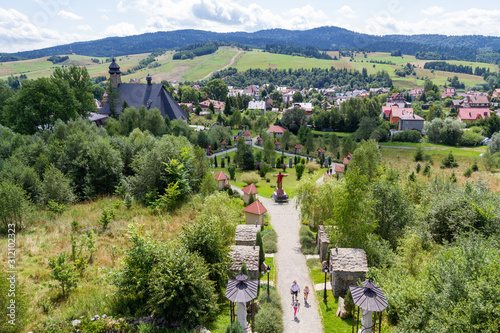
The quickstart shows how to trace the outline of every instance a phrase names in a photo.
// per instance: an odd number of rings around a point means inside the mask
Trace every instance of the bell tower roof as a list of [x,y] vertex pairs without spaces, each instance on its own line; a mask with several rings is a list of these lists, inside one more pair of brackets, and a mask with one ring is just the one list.
[[113,58],[111,64],[110,64],[108,73],[111,75],[112,74],[121,74],[120,67],[115,61],[115,58]]

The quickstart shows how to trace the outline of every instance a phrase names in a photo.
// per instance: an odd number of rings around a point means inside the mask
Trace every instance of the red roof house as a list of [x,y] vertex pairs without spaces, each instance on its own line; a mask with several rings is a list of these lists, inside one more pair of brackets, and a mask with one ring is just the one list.
[[318,158],[319,157],[323,156],[326,151],[327,150],[325,150],[320,147],[317,149],[318,154]]
[[280,145],[281,145],[279,141],[276,140],[274,143],[276,147],[276,150],[280,150]]
[[299,144],[295,144],[294,148],[295,150],[295,154],[300,154],[301,152],[302,146],[298,145]]
[[227,180],[229,179],[228,176],[225,175],[223,171],[221,171],[215,175],[215,180],[218,181],[219,185],[219,189],[220,191],[224,190],[224,186]]
[[251,192],[254,196],[258,193],[258,191],[256,187],[253,183],[249,185],[242,189],[243,194],[244,192],[244,197],[243,199],[245,203],[246,204],[247,204],[250,198],[250,196]]
[[403,115],[412,114],[414,113],[412,108],[401,108],[393,106],[392,105],[390,113],[389,118],[390,123],[399,123],[400,117]]
[[344,157],[343,162],[344,165],[348,165],[350,162],[352,158],[352,154],[350,153],[349,153]]
[[282,127],[274,125],[271,125],[268,131],[266,132],[271,133],[275,133],[277,137],[281,137],[286,130]]
[[490,117],[490,111],[489,109],[481,108],[459,108],[458,118],[463,121],[474,121],[480,118],[484,119]]
[[257,145],[262,146],[264,141],[264,139],[259,136],[258,138],[257,136],[256,142],[257,140]]
[[252,224],[262,225],[263,221],[263,216],[267,211],[267,210],[258,199],[245,208],[242,211],[246,213],[246,223],[247,225]]
[[246,130],[243,134],[244,140],[247,141],[251,141],[251,132],[248,130]]

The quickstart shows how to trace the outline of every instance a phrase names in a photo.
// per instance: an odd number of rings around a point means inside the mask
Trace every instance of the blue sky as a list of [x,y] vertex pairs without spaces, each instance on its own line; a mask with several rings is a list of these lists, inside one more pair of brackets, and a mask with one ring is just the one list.
[[320,0],[306,1],[290,0],[286,1],[254,0],[113,0],[32,0],[10,1],[3,0],[0,4],[0,52],[12,52],[35,49],[78,41],[97,39],[112,36],[123,36],[158,31],[165,31],[181,29],[198,29],[222,32],[235,31],[254,31],[273,28],[300,29],[308,29],[320,26],[331,25],[342,27],[359,32],[379,35],[386,34],[406,34],[435,33],[451,35],[476,34],[500,36],[500,9],[496,9],[491,1],[478,0],[474,1],[430,1],[424,0],[416,1],[398,0],[376,1],[328,1]]

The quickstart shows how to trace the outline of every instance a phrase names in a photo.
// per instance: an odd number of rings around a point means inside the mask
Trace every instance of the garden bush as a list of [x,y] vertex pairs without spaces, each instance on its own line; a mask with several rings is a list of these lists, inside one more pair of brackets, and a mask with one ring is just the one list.
[[305,169],[305,165],[303,163],[299,163],[298,165],[297,163],[295,167],[297,180],[300,180],[302,176]]
[[282,309],[281,298],[276,289],[274,286],[270,286],[269,289],[269,299],[268,297],[267,290],[267,286],[265,287],[261,287],[260,293],[258,297],[258,300],[261,307],[264,306],[270,306],[270,307],[278,309],[280,312]]
[[260,180],[260,176],[255,172],[246,172],[241,176],[240,180],[246,184],[249,185],[253,183],[256,184]]
[[395,133],[392,138],[392,141],[405,142],[417,143],[421,141],[422,136],[419,131],[413,130],[403,130],[405,131]]
[[316,239],[315,235],[311,232],[310,228],[306,225],[302,225],[299,232],[300,242],[301,246],[301,250],[303,254],[317,254]]
[[459,140],[459,145],[466,146],[475,146],[479,144],[484,138],[482,135],[469,130],[470,131],[464,131],[462,135]]
[[269,305],[262,305],[259,310],[255,317],[255,330],[260,333],[279,333],[283,332],[284,328],[282,317],[282,311],[276,308]]
[[266,228],[268,229],[265,229],[261,232],[263,244],[264,244],[265,253],[276,253],[277,251],[277,233],[272,229]]
[[309,173],[312,173],[320,168],[320,165],[315,161],[314,161],[306,164],[305,166]]
[[449,155],[444,158],[443,158],[441,166],[441,168],[453,168],[458,167],[458,163],[457,163],[455,158],[452,152],[450,152]]

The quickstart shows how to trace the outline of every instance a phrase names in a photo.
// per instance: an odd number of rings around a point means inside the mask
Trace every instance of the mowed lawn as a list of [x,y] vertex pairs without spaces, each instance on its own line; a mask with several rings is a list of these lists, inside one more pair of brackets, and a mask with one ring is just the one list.
[[[267,198],[271,198],[272,193],[276,190],[276,177],[272,176],[281,172],[289,175],[283,179],[283,188],[290,198],[294,197],[298,193],[298,189],[300,185],[307,177],[311,177],[315,180],[319,179],[324,174],[326,170],[324,167],[312,173],[308,173],[307,169],[305,170],[301,180],[299,182],[296,178],[296,173],[295,168],[287,168],[285,172],[280,169],[272,169],[266,176],[266,178],[260,178],[258,183],[255,184],[258,191],[258,195]],[[252,172],[250,171],[243,171],[240,169],[236,169],[235,180],[230,180],[230,184],[239,188],[243,188],[247,186],[247,184],[241,181],[241,176],[246,172]],[[221,168],[219,163],[219,168],[212,168],[215,174],[223,170],[229,177],[229,173],[227,170],[227,164],[225,168]],[[269,178],[269,182],[265,181]]]

